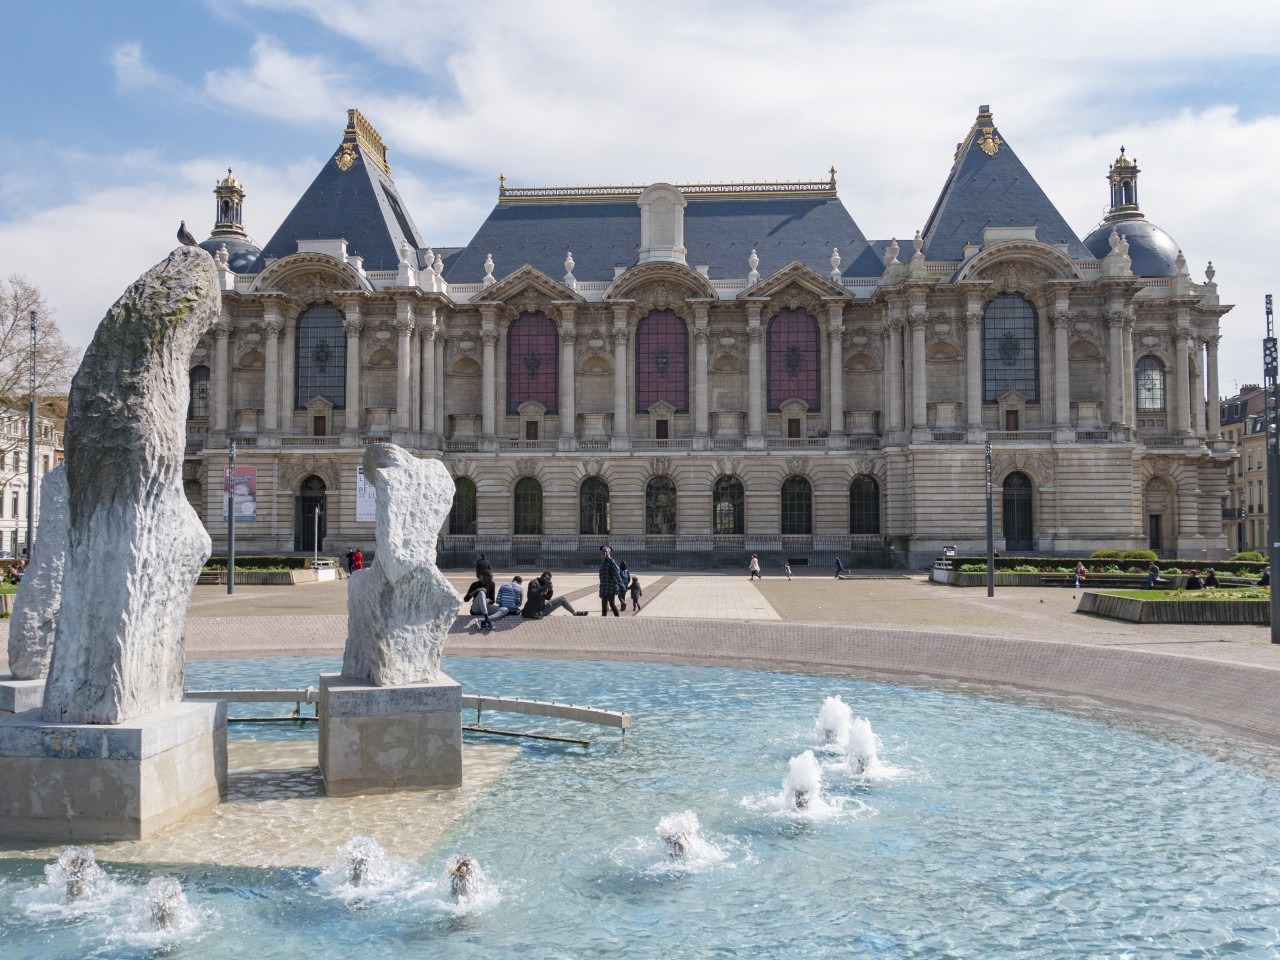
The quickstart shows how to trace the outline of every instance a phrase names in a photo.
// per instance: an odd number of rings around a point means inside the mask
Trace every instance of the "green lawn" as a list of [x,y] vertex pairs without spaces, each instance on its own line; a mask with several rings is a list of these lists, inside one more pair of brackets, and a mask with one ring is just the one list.
[[0,594],[15,594],[17,590],[17,584],[5,582],[0,584]]
[[1268,588],[1222,588],[1211,590],[1188,591],[1182,590],[1100,590],[1096,592],[1147,601],[1224,600],[1268,600],[1270,596]]

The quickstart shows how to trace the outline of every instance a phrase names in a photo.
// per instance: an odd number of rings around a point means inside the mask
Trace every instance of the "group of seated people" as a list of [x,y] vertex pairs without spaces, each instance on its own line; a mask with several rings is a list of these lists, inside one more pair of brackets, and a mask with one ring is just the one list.
[[24,574],[26,565],[25,561],[19,560],[8,569],[5,579],[12,584],[20,584]]
[[521,575],[514,575],[512,580],[499,586],[495,583],[489,561],[483,554],[477,564],[477,577],[464,595],[463,600],[471,602],[470,614],[476,618],[471,625],[492,630],[493,621],[509,615],[518,614],[527,619],[540,619],[558,609],[564,609],[574,616],[587,616],[587,611],[577,611],[567,599],[555,595],[552,573],[545,571],[531,579],[526,589]]
[[[1184,587],[1187,590],[1201,590],[1218,588],[1220,583],[1213,568],[1207,568],[1202,576],[1200,569],[1193,569],[1189,571]],[[1152,562],[1148,569],[1148,589],[1169,582],[1162,578],[1158,564]],[[1270,587],[1270,567],[1266,566],[1256,584],[1261,587]]]

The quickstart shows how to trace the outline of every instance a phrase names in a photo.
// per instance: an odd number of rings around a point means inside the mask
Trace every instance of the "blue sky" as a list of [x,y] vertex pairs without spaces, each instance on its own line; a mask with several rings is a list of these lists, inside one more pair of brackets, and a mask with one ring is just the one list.
[[383,134],[397,183],[425,239],[437,247],[466,243],[494,202],[499,171],[513,184],[816,179],[835,164],[843,201],[868,237],[907,237],[923,225],[979,103],[991,103],[999,130],[1082,238],[1101,218],[1107,198],[1104,174],[1122,142],[1142,167],[1143,210],[1181,243],[1196,280],[1212,258],[1223,300],[1239,305],[1224,321],[1221,389],[1259,379],[1263,294],[1280,286],[1276,239],[1280,213],[1280,66],[1273,48],[1280,33],[1280,4],[1163,2],[1031,4],[1015,0],[857,2],[587,3],[535,1],[467,5],[401,0],[239,0],[111,3],[66,0],[5,5],[4,59],[9,92],[0,142],[0,274],[23,273],[42,288],[69,338],[83,345],[118,292],[171,247],[178,219],[203,238],[213,223],[212,186],[230,165],[247,188],[246,223],[263,244],[339,142],[347,106],[359,107]]

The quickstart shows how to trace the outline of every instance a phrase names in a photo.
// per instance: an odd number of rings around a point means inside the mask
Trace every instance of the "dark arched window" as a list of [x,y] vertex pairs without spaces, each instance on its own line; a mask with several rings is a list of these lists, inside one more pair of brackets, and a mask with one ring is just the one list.
[[299,317],[296,340],[296,385],[294,403],[296,409],[302,409],[308,401],[317,396],[327,399],[337,408],[345,408],[346,342],[343,313],[331,304],[325,303],[311,306]]
[[647,485],[645,495],[645,530],[647,535],[673,535],[677,533],[677,493],[675,484],[670,478],[665,476],[652,478]]
[[327,530],[327,487],[321,476],[309,475],[300,483],[299,494],[295,498],[294,551],[305,552],[322,549]]
[[639,412],[647,411],[653,404],[664,401],[673,406],[677,412],[688,412],[688,337],[686,323],[671,310],[652,312],[638,323],[635,336],[635,375],[636,407]]
[[1162,412],[1166,409],[1165,386],[1165,371],[1160,359],[1147,354],[1139,360],[1136,366],[1136,408],[1138,413],[1149,413]]
[[880,531],[880,514],[879,489],[877,481],[870,476],[860,475],[853,480],[850,486],[850,534],[859,535],[878,535]]
[[1002,486],[1002,527],[1007,550],[1030,550],[1034,548],[1033,525],[1033,489],[1031,480],[1026,474],[1019,472],[1012,472],[1005,477]]
[[507,331],[507,414],[518,414],[520,406],[529,401],[539,402],[548,413],[556,413],[558,409],[558,332],[552,320],[541,312],[520,314]]
[[208,366],[200,365],[191,369],[189,375],[190,396],[187,420],[204,420],[209,418],[209,400],[210,370]]
[[448,530],[450,535],[476,535],[477,522],[476,485],[469,477],[456,477],[455,482],[455,494],[449,517]]
[[1038,319],[1034,306],[1019,294],[1000,294],[986,306],[983,322],[983,356],[984,402],[995,402],[1009,390],[1015,390],[1030,402],[1039,402],[1038,381],[1039,372]]
[[782,402],[791,398],[804,399],[812,413],[821,409],[820,391],[821,387],[819,332],[818,322],[803,310],[784,310],[769,323],[767,333],[768,405],[769,411],[778,411]]
[[610,511],[610,490],[608,484],[597,475],[585,479],[580,489],[580,533],[588,535],[608,535],[610,531],[611,516]]
[[542,534],[543,509],[543,494],[541,484],[533,478],[525,477],[516,484],[514,495],[514,534],[518,536]]
[[734,476],[722,476],[716,480],[713,486],[713,532],[718,535],[743,535],[745,531],[744,490],[742,482]]
[[808,480],[803,477],[794,476],[786,479],[781,486],[781,527],[780,531],[782,535],[812,535],[812,489]]

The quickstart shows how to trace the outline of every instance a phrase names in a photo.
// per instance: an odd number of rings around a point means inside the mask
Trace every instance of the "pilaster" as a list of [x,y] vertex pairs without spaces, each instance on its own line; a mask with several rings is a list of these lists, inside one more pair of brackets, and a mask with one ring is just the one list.
[[346,361],[346,395],[345,424],[343,445],[356,445],[362,425],[363,413],[361,378],[361,334],[364,323],[361,313],[362,302],[354,298],[343,303],[345,333],[347,338]]

